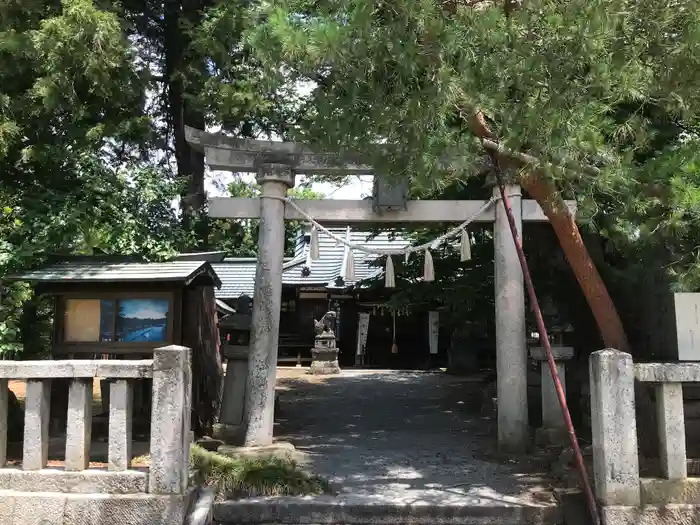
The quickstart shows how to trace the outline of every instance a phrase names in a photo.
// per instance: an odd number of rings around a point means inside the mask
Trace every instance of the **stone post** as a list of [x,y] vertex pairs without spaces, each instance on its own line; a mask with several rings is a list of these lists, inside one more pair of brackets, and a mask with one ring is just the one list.
[[244,423],[245,431],[244,446],[262,446],[271,444],[273,435],[274,403],[281,303],[285,224],[284,219],[285,203],[280,199],[285,197],[288,189],[294,186],[294,172],[290,166],[282,164],[264,164],[259,167],[257,180],[261,187],[258,256],[253,304],[251,337],[249,354]]
[[[507,215],[503,205],[500,201],[496,205],[494,231],[495,283],[495,310],[496,332],[498,422],[498,440],[499,448],[506,452],[520,453],[526,450],[528,443],[527,366],[525,303],[523,274],[511,232]],[[519,234],[522,239],[522,200],[520,187],[516,185],[507,185],[505,190],[512,208]],[[493,196],[501,198],[498,186],[493,188]]]
[[250,307],[251,298],[244,294],[237,299],[235,305],[236,313],[226,319],[224,323],[227,330],[231,330],[235,340],[235,344],[223,344],[222,351],[226,360],[226,372],[219,421],[213,428],[214,437],[232,445],[239,445],[243,440],[244,407],[246,396],[246,386],[248,374],[248,359],[252,319]]
[[663,474],[666,479],[673,480],[682,480],[687,478],[686,440],[683,395],[682,383],[675,382],[671,383],[664,382],[656,385],[656,392],[660,445],[660,457]]
[[640,502],[640,487],[634,388],[634,370],[632,358],[630,354],[611,349],[605,349],[591,354],[589,363],[594,474],[596,498],[603,505],[617,505],[638,506]]
[[[93,379],[74,379],[70,384],[69,389],[65,459],[65,470],[70,471],[79,471],[86,470],[89,466],[89,458],[91,438],[93,383]],[[112,421],[110,416],[109,425]]]
[[[540,362],[541,372],[541,391],[542,425],[536,432],[536,442],[540,445],[562,445],[568,443],[568,431],[565,424],[554,383],[549,367],[544,347],[533,347],[530,351],[531,358]],[[554,357],[558,375],[565,394],[566,394],[566,373],[564,361],[574,358],[574,348],[553,346],[551,349]]]
[[33,379],[27,381],[26,386],[25,417],[22,470],[40,470],[46,467],[48,460],[49,430],[49,423],[51,380]]
[[164,347],[154,350],[153,369],[150,447],[151,463],[149,473],[149,493],[183,495],[187,489],[189,478],[189,458],[192,388],[191,357],[189,348],[175,345]]
[[248,358],[249,348],[246,346],[224,345],[222,349],[227,362],[225,380],[219,419],[219,423],[214,425],[214,437],[230,444],[237,444],[241,440],[245,401],[246,397],[246,385],[248,373]]
[[108,469],[114,471],[123,471],[129,469],[131,464],[133,406],[133,385],[130,380],[120,379],[110,383],[110,407],[108,427]]

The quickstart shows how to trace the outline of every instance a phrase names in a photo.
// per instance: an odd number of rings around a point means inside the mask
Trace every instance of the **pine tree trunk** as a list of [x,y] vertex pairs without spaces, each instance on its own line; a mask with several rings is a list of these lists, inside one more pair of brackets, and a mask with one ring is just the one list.
[[622,323],[605,285],[583,241],[573,216],[563,200],[557,193],[551,184],[536,174],[522,176],[521,183],[523,187],[539,204],[548,218],[556,234],[562,249],[592,311],[606,347],[625,351],[629,350],[626,334]]

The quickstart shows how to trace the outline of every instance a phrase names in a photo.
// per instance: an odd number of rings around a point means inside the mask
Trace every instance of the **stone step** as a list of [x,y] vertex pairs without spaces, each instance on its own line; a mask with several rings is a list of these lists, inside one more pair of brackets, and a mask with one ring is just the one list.
[[425,502],[414,504],[408,502],[388,503],[354,503],[343,498],[335,499],[321,496],[310,498],[262,498],[254,500],[227,501],[215,504],[213,511],[214,522],[218,525],[300,525],[304,524],[327,525],[522,525],[559,525],[564,523],[562,509],[556,505],[526,506],[509,504],[495,500],[475,499],[474,504],[432,504]]

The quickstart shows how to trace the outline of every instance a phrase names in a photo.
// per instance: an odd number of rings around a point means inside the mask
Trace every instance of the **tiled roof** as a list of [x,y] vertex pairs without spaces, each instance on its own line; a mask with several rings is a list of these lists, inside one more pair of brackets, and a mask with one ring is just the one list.
[[210,263],[200,260],[175,260],[164,262],[131,262],[127,261],[113,262],[96,259],[92,260],[80,259],[81,260],[65,261],[10,277],[11,280],[27,281],[41,283],[78,282],[143,282],[166,281],[179,281],[186,285],[190,284],[195,278],[203,275],[208,277],[215,286],[221,286],[220,281]]
[[[283,273],[283,284],[297,286],[332,286],[336,278],[341,275],[345,248],[323,232],[319,232],[319,259],[311,262],[309,275],[303,275],[302,270],[305,266],[309,245],[301,234],[297,240],[294,258],[285,262]],[[217,299],[234,299],[245,293],[253,297],[255,273],[257,258],[233,258],[212,265],[224,284],[217,292]],[[374,235],[369,232],[351,231],[350,241],[355,244],[360,244],[378,249],[398,249],[409,245],[410,241],[384,233]],[[376,256],[354,251],[355,281],[345,283],[351,285],[383,273],[383,268],[379,266],[371,266],[372,262],[376,260]],[[331,228],[330,232],[345,238],[346,228]]]
[[[237,258],[225,258],[223,262],[213,263],[212,266],[222,282],[221,288],[215,291],[217,299],[236,299],[242,295],[247,295],[253,298],[257,258]],[[293,258],[285,258],[285,267],[296,262]]]
[[[283,275],[284,284],[305,285],[332,285],[336,278],[341,275],[345,250],[345,246],[338,243],[324,232],[319,231],[319,259],[311,262],[309,276],[303,276],[302,271],[304,264],[300,264],[285,271]],[[394,236],[388,233],[380,233],[375,235],[370,232],[356,231],[351,231],[350,242],[377,249],[398,249],[409,245],[410,241]],[[382,268],[371,264],[376,261],[377,256],[357,251],[353,251],[355,274],[355,280],[345,284],[353,284],[382,273]],[[346,228],[328,228],[332,233],[346,239]],[[305,243],[303,247],[303,260],[305,264],[309,244]]]
[[255,258],[227,258],[223,262],[217,263],[213,263],[212,266],[221,280],[222,285],[216,292],[217,299],[235,299],[243,295],[253,296],[257,259]]

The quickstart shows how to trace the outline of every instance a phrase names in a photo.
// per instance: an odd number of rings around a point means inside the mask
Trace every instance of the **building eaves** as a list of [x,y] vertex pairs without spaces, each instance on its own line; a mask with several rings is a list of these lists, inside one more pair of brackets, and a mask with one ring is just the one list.
[[145,282],[161,282],[166,281],[181,282],[185,285],[189,285],[197,278],[201,276],[207,276],[215,287],[221,287],[221,281],[209,262],[198,260],[175,260],[164,262],[112,262],[97,260],[90,262],[83,260],[61,262],[8,277],[9,280],[48,284],[69,282],[80,283]]

